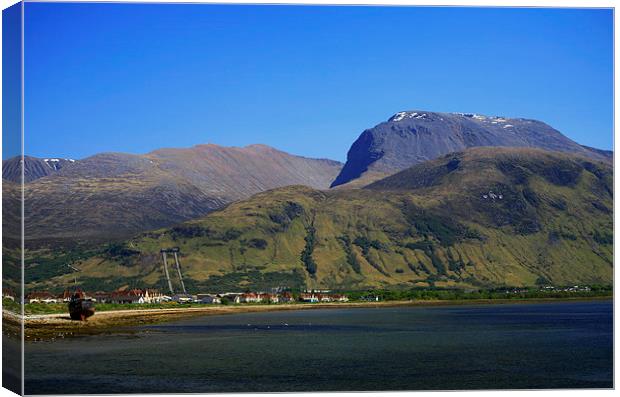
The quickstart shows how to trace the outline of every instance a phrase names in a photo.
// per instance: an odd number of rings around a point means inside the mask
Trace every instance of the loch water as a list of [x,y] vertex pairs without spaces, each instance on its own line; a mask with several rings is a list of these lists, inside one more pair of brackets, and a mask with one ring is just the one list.
[[196,317],[191,319],[129,329],[124,332],[26,344],[25,356],[26,394],[161,393],[403,390],[531,389],[566,388],[613,388],[613,302],[603,301],[329,309],[268,312]]

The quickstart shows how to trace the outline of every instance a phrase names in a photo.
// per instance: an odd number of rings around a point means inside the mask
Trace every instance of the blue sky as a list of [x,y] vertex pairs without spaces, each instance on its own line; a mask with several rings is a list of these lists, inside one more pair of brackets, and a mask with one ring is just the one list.
[[261,142],[298,155],[345,160],[349,146],[362,131],[405,109],[456,111],[541,119],[580,143],[610,150],[613,137],[613,18],[611,10],[376,7],[256,6],[132,4],[91,4],[27,3],[25,21],[25,111],[26,153],[31,155],[81,158],[103,151],[142,153],[162,147],[185,147],[206,142],[235,147]]
[[3,97],[2,108],[2,144],[3,158],[8,158],[16,156],[21,153],[21,77],[21,43],[20,39],[21,35],[21,4],[16,4],[4,10],[2,14],[2,44],[3,48],[2,67],[2,93]]

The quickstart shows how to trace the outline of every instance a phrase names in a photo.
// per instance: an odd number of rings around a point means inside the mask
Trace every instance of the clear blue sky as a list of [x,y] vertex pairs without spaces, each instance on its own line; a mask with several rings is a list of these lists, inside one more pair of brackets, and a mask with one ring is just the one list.
[[409,109],[468,112],[541,119],[580,143],[607,149],[612,148],[613,112],[612,10],[379,7],[260,6],[129,4],[55,4],[27,3],[25,21],[25,106],[26,152],[31,155],[82,158],[101,151],[144,153],[160,147],[185,147],[207,142],[236,147],[261,142],[295,154],[344,160],[349,147],[359,134],[399,111]]

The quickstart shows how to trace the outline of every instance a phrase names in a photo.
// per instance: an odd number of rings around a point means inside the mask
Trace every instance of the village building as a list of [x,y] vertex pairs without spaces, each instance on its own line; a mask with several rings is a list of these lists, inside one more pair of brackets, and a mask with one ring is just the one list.
[[164,299],[164,295],[162,293],[155,289],[145,289],[144,292],[144,302],[147,303],[160,303],[165,300]]
[[279,303],[289,303],[294,301],[294,299],[293,295],[289,292],[284,292],[280,294],[278,298]]
[[340,302],[348,302],[349,300],[349,299],[346,295],[340,294],[333,294],[332,297],[333,301]]
[[324,303],[329,302],[333,302],[333,300],[331,296],[326,294],[318,294],[317,297],[318,301]]
[[100,303],[112,303],[112,294],[107,292],[102,291],[98,291],[93,294],[93,298],[95,302]]
[[241,293],[238,293],[229,292],[225,293],[219,294],[221,301],[225,301],[231,303],[239,303]]
[[349,300],[347,296],[342,294],[310,293],[303,293],[299,295],[299,301],[304,302],[316,303],[321,302],[321,303],[338,302],[346,302]]
[[260,295],[252,292],[247,292],[249,293],[245,293],[238,295],[235,299],[235,303],[258,303],[262,301],[262,299]]
[[110,294],[109,301],[108,303],[121,304],[140,304],[144,303],[144,295],[142,291],[138,289],[133,289],[131,290],[115,291]]
[[165,300],[165,296],[157,290],[153,289],[132,289],[130,290],[125,290],[115,291],[111,293],[108,293],[100,291],[96,292],[93,297],[97,302],[102,303],[127,304],[140,304],[159,303]]
[[9,299],[13,301],[15,301],[15,292],[9,288],[3,288],[2,291],[2,295],[3,299]]
[[221,298],[223,298],[219,295],[213,294],[197,294],[197,298],[198,302],[206,304],[221,304]]
[[45,291],[39,292],[33,292],[28,294],[25,298],[25,303],[58,303],[58,298],[54,296],[54,295],[50,293]]
[[180,303],[190,303],[196,301],[196,297],[192,295],[188,294],[177,294],[172,297],[172,301]]
[[319,302],[319,298],[317,294],[311,293],[303,293],[299,295],[299,300],[303,302],[315,303]]

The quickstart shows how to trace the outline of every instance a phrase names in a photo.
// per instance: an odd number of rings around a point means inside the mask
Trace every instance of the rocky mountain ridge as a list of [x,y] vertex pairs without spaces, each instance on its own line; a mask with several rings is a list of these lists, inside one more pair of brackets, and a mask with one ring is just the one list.
[[[173,224],[197,217],[259,192],[283,186],[299,184],[326,190],[343,165],[335,161],[295,156],[264,145],[253,145],[241,148],[212,145],[198,145],[190,148],[162,149],[143,155],[119,153],[103,153],[73,162],[68,166],[63,166],[47,174],[28,180],[24,187],[25,200],[26,238],[30,240],[63,239],[112,239],[126,237],[138,232]],[[13,191],[20,188],[18,184],[7,181],[2,186],[7,197],[18,197]],[[4,161],[6,177],[16,174],[6,164],[16,164],[14,160]],[[31,161],[29,156],[26,162],[27,166],[34,164],[49,168],[44,160]]]
[[528,147],[582,155],[601,161],[610,161],[612,156],[611,152],[586,147],[578,144],[543,122],[530,119],[480,115],[473,113],[444,113],[415,110],[396,113],[385,122],[363,132],[350,148],[345,165],[331,186],[335,187],[353,182],[358,179],[365,184],[423,162],[445,154],[473,147],[489,146],[508,147]]

